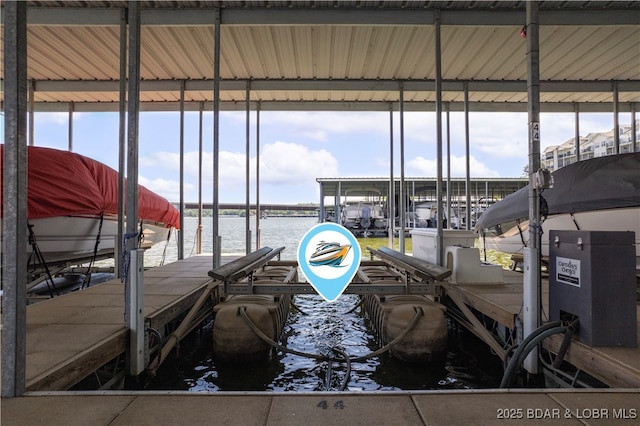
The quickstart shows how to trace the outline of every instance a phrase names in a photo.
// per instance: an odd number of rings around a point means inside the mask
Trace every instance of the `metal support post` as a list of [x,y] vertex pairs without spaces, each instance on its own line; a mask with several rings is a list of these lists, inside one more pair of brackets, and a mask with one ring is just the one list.
[[[528,1],[526,5],[527,69],[529,140],[529,226],[530,232],[529,247],[525,247],[524,258],[523,311],[523,332],[525,338],[540,326],[541,297],[540,258],[540,226],[539,191],[536,187],[535,180],[536,173],[540,167],[540,93],[539,70],[539,23],[538,12],[539,4],[535,1]],[[538,347],[532,351],[523,364],[528,372],[534,374],[538,373]]]
[[[260,249],[261,245],[260,238],[260,193],[260,102],[258,102],[256,108],[256,213],[256,250]],[[323,194],[322,190],[320,194]]]
[[73,152],[73,120],[74,106],[74,102],[70,102],[69,104],[68,115],[68,150],[69,152]]
[[3,198],[4,216],[2,222],[2,288],[0,292],[2,305],[1,352],[1,397],[13,397],[20,396],[25,392],[26,376],[26,325],[27,249],[27,241],[24,237],[27,230],[27,54],[27,2],[5,2],[3,11],[4,47],[3,55],[4,85],[4,131]]
[[470,176],[470,143],[469,120],[469,105],[468,82],[464,81],[464,104],[465,126],[465,139],[466,171],[465,188],[466,210],[466,230],[472,230],[471,215],[471,199]]
[[179,204],[180,202],[179,211],[180,216],[179,220],[180,224],[180,229],[178,232],[178,259],[184,259],[184,247],[185,245],[184,230],[184,156],[185,147],[184,140],[184,111],[185,89],[185,82],[183,79],[180,83],[180,125],[179,148],[180,152],[179,167],[180,178]]
[[581,160],[580,145],[580,136],[579,113],[579,104],[575,103],[574,107],[575,111],[575,146],[576,158],[576,162],[579,162]]
[[435,81],[436,99],[436,114],[437,168],[436,197],[437,199],[437,240],[436,263],[442,266],[444,255],[443,214],[442,195],[443,191],[442,186],[443,173],[442,166],[443,149],[442,136],[442,79],[441,70],[442,66],[441,53],[441,30],[440,9],[435,10],[435,53],[436,75]]
[[214,244],[213,263],[213,269],[221,265],[221,254],[219,250],[219,196],[219,129],[220,95],[220,37],[221,11],[216,7],[214,19],[214,61],[213,65],[214,69],[213,94],[213,111],[214,115],[213,120],[213,196],[212,219],[212,231]]
[[319,200],[319,214],[318,219],[319,223],[327,222],[326,221],[326,216],[324,202],[324,186],[323,182],[318,182],[319,186],[320,199]]
[[[245,179],[246,198],[245,209],[245,236],[246,246],[245,253],[248,254],[251,252],[251,242],[250,219],[250,82],[247,80],[245,90],[245,104],[246,120],[245,124],[246,136],[245,159],[245,170],[246,174]],[[259,216],[259,207],[256,211],[256,215]]]
[[145,337],[144,314],[144,250],[140,249],[135,249],[131,251],[129,275],[128,297],[129,303],[129,310],[132,314],[129,316],[127,325],[130,332],[130,358],[128,371],[130,376],[138,376],[144,371],[145,365]]
[[338,181],[337,190],[336,189],[335,208],[334,206],[335,212],[335,219],[337,224],[341,224],[341,197],[342,193],[341,192],[341,183],[342,182]]
[[400,208],[399,217],[400,221],[399,228],[399,250],[403,255],[405,252],[405,240],[406,200],[405,176],[404,171],[404,94],[404,89],[403,82],[399,82],[399,104],[400,138],[400,183],[399,190]]
[[631,106],[631,130],[632,134],[631,139],[632,146],[631,147],[632,152],[638,152],[637,141],[637,135],[636,112],[636,103],[632,103]]
[[121,268],[120,262],[122,258],[122,242],[124,238],[124,232],[125,226],[124,222],[125,212],[125,195],[126,157],[126,103],[127,77],[127,9],[122,9],[120,13],[120,34],[119,41],[120,45],[119,70],[119,143],[118,148],[119,152],[118,169],[118,219],[117,240],[114,263],[116,276],[121,278]]
[[617,81],[613,81],[613,104],[614,126],[614,142],[615,154],[620,154],[620,133],[619,128],[620,130],[619,123],[619,94],[618,85]]
[[393,110],[393,106],[391,103],[390,106],[389,121],[390,119],[389,128],[390,133],[389,136],[390,140],[389,144],[390,162],[389,196],[387,204],[388,208],[388,229],[389,247],[393,249],[394,247],[396,206],[395,201],[395,191],[394,168],[394,143]]
[[[138,220],[138,139],[139,111],[140,77],[140,10],[138,1],[129,1],[129,30],[128,45],[129,49],[128,86],[128,97],[127,101],[128,117],[127,134],[128,132],[127,161],[126,210],[126,235],[124,239],[124,252],[132,257],[137,246]],[[130,324],[137,314],[131,310],[131,303],[129,299],[132,285],[131,280],[131,275],[129,274],[125,283],[125,315],[126,323]],[[127,352],[127,366],[135,362],[135,353]]]
[[202,197],[202,188],[203,158],[203,116],[204,102],[199,102],[199,118],[198,161],[198,224],[196,232],[196,240],[197,244],[196,251],[197,255],[202,253],[202,228],[203,230],[202,217],[203,204]]
[[[452,225],[451,222],[451,193],[451,149],[450,126],[450,107],[448,101],[445,106],[446,108],[446,136],[447,158],[447,176],[446,191],[447,209],[446,216],[447,224],[446,228],[450,229]],[[444,222],[443,225],[444,228]]]
[[29,116],[28,121],[28,142],[29,146],[35,146],[35,132],[34,134],[35,118],[34,116],[35,112],[35,81],[31,79],[28,83],[28,112]]

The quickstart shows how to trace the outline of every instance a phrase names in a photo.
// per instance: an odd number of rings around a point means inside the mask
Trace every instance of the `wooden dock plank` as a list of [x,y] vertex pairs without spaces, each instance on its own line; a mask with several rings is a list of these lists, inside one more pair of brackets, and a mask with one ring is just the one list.
[[[614,387],[631,387],[640,388],[640,348],[620,347],[590,347],[574,338],[565,355],[564,359],[577,367],[582,369],[607,384]],[[562,336],[554,335],[544,341],[543,346],[556,354],[562,342]],[[637,341],[640,341],[640,305],[637,309],[638,326],[637,331]]]
[[588,390],[549,389],[545,390],[467,390],[458,389],[445,391],[341,392],[292,393],[288,392],[158,392],[144,391],[95,394],[86,392],[40,393],[2,400],[3,426],[24,425],[38,426],[61,425],[72,426],[90,424],[95,426],[179,424],[192,425],[213,424],[281,426],[290,425],[372,425],[387,424],[397,426],[434,425],[492,425],[501,424],[526,425],[637,425],[637,414],[640,410],[640,393],[637,389],[620,391],[608,389]]
[[[128,331],[124,322],[124,285],[117,279],[95,286],[27,306],[27,358],[26,374],[27,390],[62,390],[67,389],[126,350]],[[159,327],[187,310],[191,300],[198,297],[210,280],[207,274],[212,264],[212,256],[195,256],[188,259],[145,271],[144,291],[145,316],[153,318],[152,326]]]
[[[62,361],[53,368],[45,371],[27,381],[27,390],[54,390],[66,389],[81,380],[89,374],[105,364],[105,359],[110,360],[124,352],[128,343],[128,331],[124,328],[120,328],[117,332],[111,333],[108,337],[85,349],[77,352],[68,354]],[[65,351],[59,351],[59,355],[65,355]],[[29,357],[27,357],[27,365],[29,365]]]
[[[50,387],[55,384],[71,382],[73,384],[80,380],[100,366],[114,358],[117,354],[111,354],[112,348],[125,347],[117,342],[121,340],[126,340],[127,331],[123,323],[109,325],[87,324],[70,325],[66,324],[49,326],[27,327],[27,359],[26,381],[28,390],[57,390],[66,388]],[[88,369],[88,361],[105,357],[112,355],[87,373],[82,372]],[[92,355],[92,348],[101,352]],[[80,378],[76,374],[83,374]]]
[[[565,360],[612,387],[640,387],[640,348],[616,347],[600,347],[592,348],[580,342],[575,335],[565,356]],[[523,274],[505,270],[505,284],[476,284],[454,285],[460,290],[466,304],[510,329],[514,329],[516,325],[516,319],[522,308],[522,286]],[[543,346],[552,352],[557,353],[562,339],[561,335],[556,335],[544,340]],[[542,279],[543,314],[547,317],[549,312],[548,305],[548,279]],[[637,320],[638,342],[640,342],[640,306],[638,306]]]

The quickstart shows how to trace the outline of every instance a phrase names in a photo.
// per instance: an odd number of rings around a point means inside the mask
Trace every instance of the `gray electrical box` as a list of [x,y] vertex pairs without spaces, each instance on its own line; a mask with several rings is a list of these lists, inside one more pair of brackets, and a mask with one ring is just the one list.
[[579,329],[577,333],[580,341],[590,346],[616,346],[637,347],[636,281],[635,274],[636,265],[634,244],[635,232],[581,231],[557,231],[551,230],[549,238],[549,300],[550,320],[555,321],[579,317]]

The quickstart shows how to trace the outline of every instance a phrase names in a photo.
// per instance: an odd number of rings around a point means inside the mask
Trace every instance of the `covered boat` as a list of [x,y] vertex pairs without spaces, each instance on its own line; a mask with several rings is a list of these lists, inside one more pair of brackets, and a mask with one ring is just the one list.
[[[543,191],[544,202],[541,202],[543,214],[541,249],[543,257],[549,255],[549,230],[635,231],[636,263],[640,264],[640,153],[631,153],[600,157],[575,163],[559,169],[553,173],[554,186]],[[529,240],[529,212],[528,185],[489,207],[477,221],[475,228],[485,247],[505,253],[520,253]]]
[[[30,230],[24,229],[25,238],[29,238],[28,250],[33,253],[39,252],[39,257],[49,265],[69,263],[112,256],[117,243],[118,201],[118,172],[95,160],[71,152],[42,147],[28,146],[28,187],[27,216]],[[179,228],[179,211],[164,198],[139,185],[138,216],[140,223],[138,235],[139,247],[146,248],[158,242],[166,241],[172,228]],[[4,145],[0,145],[0,165],[4,166]],[[3,218],[3,201],[0,212]],[[39,263],[39,258],[31,263]],[[3,169],[0,178],[4,177]]]

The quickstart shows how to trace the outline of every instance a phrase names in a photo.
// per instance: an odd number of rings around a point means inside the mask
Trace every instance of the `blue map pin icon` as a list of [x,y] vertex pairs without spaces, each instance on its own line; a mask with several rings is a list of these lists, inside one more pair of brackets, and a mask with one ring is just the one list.
[[357,272],[361,259],[361,250],[355,237],[348,229],[335,223],[320,223],[307,231],[299,243],[297,254],[298,263],[306,279],[322,298],[330,302],[335,301],[345,290]]

